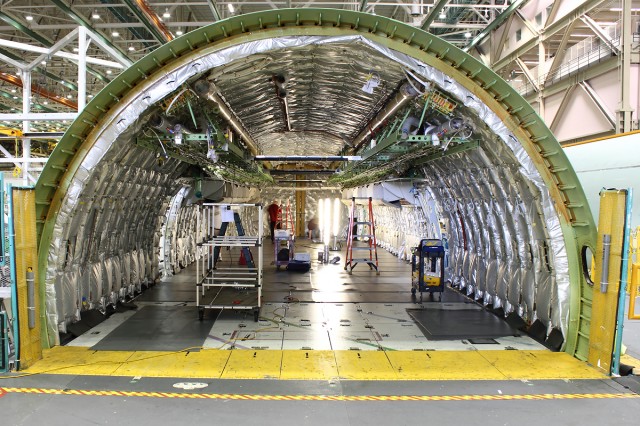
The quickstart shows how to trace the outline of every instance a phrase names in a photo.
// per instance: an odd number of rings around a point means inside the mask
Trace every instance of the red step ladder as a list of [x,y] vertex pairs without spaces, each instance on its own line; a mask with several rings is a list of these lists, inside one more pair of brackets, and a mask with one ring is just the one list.
[[[350,275],[354,267],[359,263],[367,263],[370,269],[375,269],[377,275],[380,274],[378,262],[377,248],[377,244],[375,232],[375,224],[371,197],[352,197],[349,223],[347,239],[347,245],[344,268]],[[358,220],[356,217],[356,209],[357,207],[356,200],[368,200],[368,220]],[[357,237],[361,240],[366,239],[369,244],[364,246],[355,246],[354,241]],[[368,259],[366,254],[363,256],[354,258],[353,251],[362,252],[368,252]],[[359,228],[364,233],[358,233]]]
[[289,200],[287,200],[287,203],[284,209],[280,207],[278,214],[278,219],[277,221],[280,225],[280,229],[285,229],[290,231],[293,236],[295,233],[295,225],[293,220],[293,216],[292,207]]

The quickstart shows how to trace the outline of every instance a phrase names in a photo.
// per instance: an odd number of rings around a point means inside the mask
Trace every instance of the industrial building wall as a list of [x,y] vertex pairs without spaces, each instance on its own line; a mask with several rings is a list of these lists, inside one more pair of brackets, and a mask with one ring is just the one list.
[[[600,191],[604,188],[618,188],[623,189],[637,186],[640,174],[640,132],[635,132],[631,134],[599,140],[592,142],[565,147],[565,151],[575,170],[587,197],[592,212],[595,218],[599,217]],[[640,197],[634,197],[631,226],[633,228],[640,226]]]

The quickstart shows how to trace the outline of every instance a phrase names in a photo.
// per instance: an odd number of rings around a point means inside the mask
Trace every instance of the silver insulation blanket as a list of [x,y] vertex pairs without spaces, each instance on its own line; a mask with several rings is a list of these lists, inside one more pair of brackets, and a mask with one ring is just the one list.
[[[231,47],[167,67],[161,75],[141,83],[119,107],[116,121],[101,123],[92,136],[96,141],[74,176],[57,217],[49,250],[46,276],[47,310],[51,331],[78,316],[74,306],[90,305],[110,296],[114,272],[100,263],[117,255],[122,261],[122,286],[139,284],[152,269],[151,253],[155,253],[154,236],[158,229],[158,221],[166,209],[164,199],[175,194],[180,186],[176,181],[186,167],[173,159],[158,167],[152,153],[132,146],[131,141],[145,122],[144,111],[181,87],[190,78],[252,55],[273,53],[279,50],[339,43],[352,49],[373,51],[411,70],[453,96],[494,133],[486,137],[488,144],[504,161],[484,149],[489,162],[463,154],[455,166],[451,157],[437,165],[430,164],[425,167],[425,177],[433,182],[425,190],[434,195],[450,233],[454,281],[478,289],[495,303],[504,303],[507,311],[527,312],[566,332],[569,303],[569,269],[560,222],[544,182],[524,149],[493,112],[470,92],[443,73],[419,61],[358,36],[326,37],[307,36],[273,38]],[[88,294],[77,275],[72,275],[74,266],[80,272],[92,267]],[[485,181],[469,175],[466,165],[484,168]],[[194,242],[183,238],[181,244],[184,260]],[[391,232],[389,243],[400,249],[402,237]],[[414,212],[401,219],[413,222],[419,217]],[[399,214],[380,210],[381,217]],[[533,224],[540,224],[543,231],[532,231]],[[549,264],[542,260],[542,253],[548,254]],[[367,115],[352,116],[353,123]],[[497,277],[496,287],[487,277]],[[525,302],[520,304],[520,292]],[[497,230],[499,224],[507,229]]]

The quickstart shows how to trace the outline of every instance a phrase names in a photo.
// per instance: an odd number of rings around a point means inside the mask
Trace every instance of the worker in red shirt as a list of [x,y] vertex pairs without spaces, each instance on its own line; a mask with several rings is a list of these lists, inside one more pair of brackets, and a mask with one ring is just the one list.
[[267,210],[269,215],[270,233],[271,241],[274,242],[274,231],[278,223],[281,209],[274,199],[273,203],[268,206]]

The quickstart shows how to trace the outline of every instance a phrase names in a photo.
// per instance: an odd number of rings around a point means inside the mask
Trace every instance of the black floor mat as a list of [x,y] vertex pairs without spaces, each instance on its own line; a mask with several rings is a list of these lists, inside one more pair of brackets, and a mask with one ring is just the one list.
[[198,321],[198,312],[196,306],[145,306],[124,323],[110,333],[91,349],[97,350],[160,351],[177,351],[185,348],[202,346],[215,320],[206,315],[203,321]]
[[427,339],[432,340],[461,340],[475,338],[495,338],[509,336],[516,336],[520,335],[517,331],[513,329],[504,321],[484,310],[448,310],[444,309],[440,310],[430,309],[407,309],[407,311],[417,324]]

